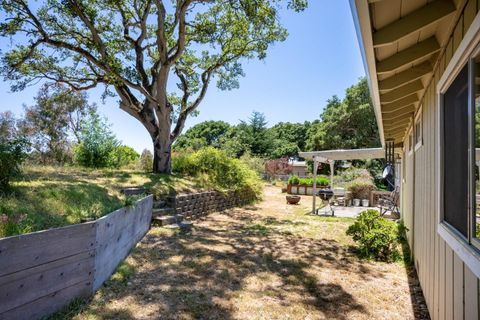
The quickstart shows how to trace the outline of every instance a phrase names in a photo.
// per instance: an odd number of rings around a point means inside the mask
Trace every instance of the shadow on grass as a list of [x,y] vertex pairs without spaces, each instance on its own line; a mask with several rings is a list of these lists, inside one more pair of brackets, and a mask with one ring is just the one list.
[[[272,229],[276,225],[292,222],[272,218],[264,219],[268,224],[245,225],[245,220],[251,218],[247,214],[237,220],[216,223],[214,228],[198,224],[190,234],[162,229],[154,229],[145,237],[140,246],[130,256],[133,262],[144,267],[133,275],[129,286],[122,288],[107,284],[100,291],[99,295],[117,301],[131,301],[139,308],[151,306],[151,301],[156,303],[152,313],[137,316],[161,319],[238,319],[239,303],[243,309],[252,309],[252,317],[256,311],[265,315],[272,306],[268,301],[275,301],[280,311],[292,308],[302,308],[307,314],[316,313],[328,319],[347,320],[352,312],[367,314],[367,310],[345,288],[326,277],[320,277],[312,271],[325,268],[334,272],[345,270],[357,273],[361,278],[370,279],[383,276],[366,266],[359,267],[359,261],[334,240],[306,238]],[[87,318],[91,313],[103,319],[113,319],[110,307],[102,298],[94,301],[74,314],[80,313]],[[251,288],[252,282],[263,281],[266,288]],[[270,279],[279,279],[280,283],[274,284]],[[266,276],[268,280],[257,280]],[[69,320],[74,315],[63,318]],[[276,317],[284,316],[281,312]],[[247,301],[241,300],[248,296]]]

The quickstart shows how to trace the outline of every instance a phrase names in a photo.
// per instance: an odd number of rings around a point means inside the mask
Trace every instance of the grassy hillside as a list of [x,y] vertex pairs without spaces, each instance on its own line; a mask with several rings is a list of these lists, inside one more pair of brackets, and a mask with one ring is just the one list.
[[122,188],[135,186],[144,186],[151,189],[155,194],[166,194],[173,188],[179,192],[200,190],[205,188],[199,179],[186,179],[181,177],[160,175],[128,170],[92,170],[68,167],[50,167],[30,166],[24,168],[23,179],[13,182],[13,191],[9,196],[0,196],[0,237],[35,231],[78,223],[90,219],[100,217],[124,206],[126,202],[126,197],[120,193]]

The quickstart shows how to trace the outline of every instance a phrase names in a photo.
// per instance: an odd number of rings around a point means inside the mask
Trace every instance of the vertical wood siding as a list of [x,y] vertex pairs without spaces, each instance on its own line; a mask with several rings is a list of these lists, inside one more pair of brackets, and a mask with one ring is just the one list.
[[[431,317],[435,319],[479,319],[479,280],[437,233],[437,222],[438,210],[436,198],[437,174],[436,159],[438,151],[436,147],[436,134],[439,124],[437,120],[439,109],[436,94],[436,88],[439,80],[480,7],[480,0],[469,0],[465,6],[464,12],[453,29],[450,39],[440,59],[432,79],[421,102],[423,133],[423,145],[411,156],[406,149],[404,155],[405,169],[402,173],[402,178],[405,182],[402,186],[402,212],[406,225],[410,230],[408,234],[408,240],[413,252],[415,264]],[[408,135],[403,143],[408,148]]]

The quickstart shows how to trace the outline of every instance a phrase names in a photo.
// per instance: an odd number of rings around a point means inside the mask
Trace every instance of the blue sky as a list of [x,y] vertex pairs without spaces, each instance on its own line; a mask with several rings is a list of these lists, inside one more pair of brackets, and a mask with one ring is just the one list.
[[[298,122],[317,119],[328,98],[335,94],[343,98],[345,89],[356,82],[364,73],[362,62],[348,1],[344,0],[311,0],[309,8],[304,13],[284,12],[281,17],[281,22],[290,32],[287,40],[270,48],[267,58],[263,61],[251,61],[244,63],[245,77],[240,80],[240,89],[229,91],[220,91],[212,85],[200,107],[198,116],[187,120],[186,128],[206,120],[221,120],[234,124],[247,118],[254,109],[265,114],[270,125],[283,121]],[[107,117],[116,135],[123,143],[133,147],[139,152],[145,148],[151,149],[151,140],[141,124],[118,108],[117,99],[108,99],[104,105],[100,100],[100,90],[92,90],[89,99],[99,105],[99,111]],[[39,87],[31,87],[19,93],[10,93],[9,83],[0,81],[0,112],[10,110],[19,115],[23,112],[22,104],[31,104]],[[3,38],[0,42],[0,48],[9,44]]]

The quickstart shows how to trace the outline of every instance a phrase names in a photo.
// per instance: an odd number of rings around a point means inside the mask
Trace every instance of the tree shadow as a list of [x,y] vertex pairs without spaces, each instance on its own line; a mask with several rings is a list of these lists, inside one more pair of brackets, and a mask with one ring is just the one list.
[[[238,318],[236,306],[231,302],[241,300],[239,293],[257,296],[260,306],[267,297],[277,303],[279,307],[287,308],[293,305],[300,305],[329,319],[348,319],[351,312],[367,313],[366,309],[342,286],[327,278],[320,278],[312,271],[324,268],[331,270],[347,270],[355,272],[362,277],[375,277],[382,276],[365,266],[360,267],[355,257],[344,250],[337,241],[326,239],[307,239],[287,233],[270,232],[268,224],[265,228],[245,228],[244,220],[240,220],[216,223],[213,228],[206,225],[198,224],[191,233],[171,232],[150,232],[130,256],[134,264],[143,266],[132,277],[130,286],[122,290],[111,291],[108,286],[101,289],[101,295],[109,292],[110,298],[123,302],[127,297],[135,301],[156,301],[158,306],[158,319],[177,319],[182,318],[205,319],[227,319]],[[257,276],[277,279],[278,284],[272,285],[267,280],[268,288],[255,288]],[[266,221],[272,225],[280,225],[283,221],[270,218]]]

